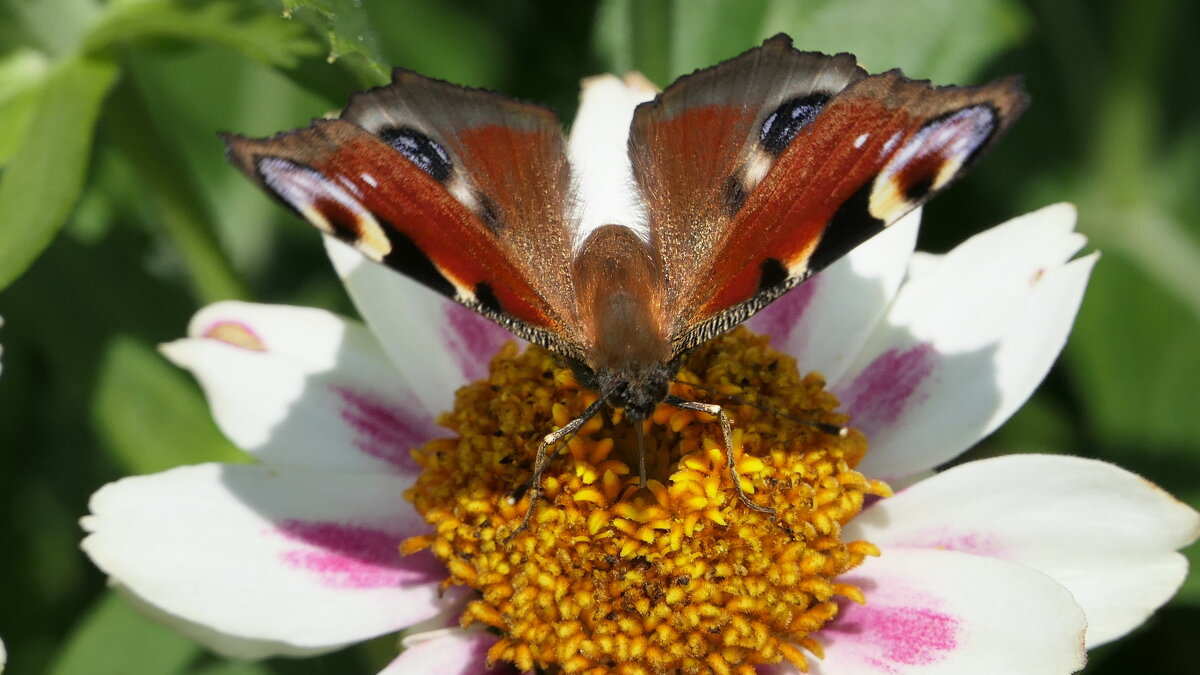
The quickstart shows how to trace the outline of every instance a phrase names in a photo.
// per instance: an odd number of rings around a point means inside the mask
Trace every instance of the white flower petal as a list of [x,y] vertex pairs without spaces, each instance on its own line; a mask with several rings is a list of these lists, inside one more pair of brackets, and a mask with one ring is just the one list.
[[919,278],[928,272],[936,268],[937,264],[945,255],[919,251],[915,251],[909,262],[906,278],[908,280],[913,280]]
[[751,318],[746,324],[754,331],[771,334],[773,346],[795,357],[802,372],[819,371],[830,382],[836,382],[846,370],[897,292],[914,249],[920,218],[918,209],[785,295]]
[[203,387],[218,425],[234,443],[274,465],[324,466],[344,470],[416,472],[410,449],[447,432],[434,424],[434,414],[424,407],[363,325],[320,310],[224,301],[205,308],[195,316],[188,331],[191,337],[163,345],[162,352],[177,364],[192,371]]
[[0,640],[0,673],[2,673],[4,669],[7,662],[7,654],[5,646],[2,640]]
[[579,224],[575,242],[581,242],[593,229],[608,224],[626,225],[646,235],[646,208],[635,183],[628,151],[628,138],[634,111],[637,105],[653,98],[656,93],[654,86],[642,76],[634,74],[622,80],[613,75],[601,75],[583,80],[580,104],[568,141],[568,153],[574,175],[577,192],[574,217]]
[[193,622],[164,610],[142,599],[120,583],[110,580],[110,586],[127,602],[139,612],[151,619],[225,657],[243,660],[257,660],[276,656],[299,657],[313,656],[328,652],[337,647],[312,647],[304,648],[278,641],[247,639],[219,632],[205,625]]
[[843,604],[841,616],[815,635],[825,647],[825,660],[811,660],[813,675],[993,675],[1062,675],[1082,668],[1087,655],[1083,647],[1085,619],[1067,589],[1032,568],[993,559],[954,552],[895,548],[884,550],[882,558],[869,558],[861,567],[838,579],[859,586],[866,595],[867,605]]
[[1064,344],[1082,297],[1096,255],[1065,263],[1084,244],[1083,236],[1073,233],[1074,207],[1062,203],[1019,218],[969,239],[901,287],[897,297],[846,375],[831,388],[852,417],[851,424],[867,433],[872,449],[859,469],[875,477],[896,478],[941,464],[961,453],[1003,422],[1025,401],[1045,375]]
[[436,585],[447,573],[428,552],[402,557],[397,547],[403,539],[429,531],[427,526],[401,496],[413,481],[401,476],[245,465],[208,465],[177,468],[157,475],[129,478],[107,485],[91,497],[91,514],[81,522],[89,533],[82,545],[94,563],[130,592],[159,609],[233,638],[288,645],[292,651],[332,648],[391,632],[437,615],[442,609]]
[[406,638],[403,643],[404,651],[378,675],[436,674],[441,675],[498,675],[519,673],[518,668],[503,662],[490,669],[486,667],[488,649],[497,642],[497,636],[482,630],[465,630],[458,627],[421,633]]
[[389,268],[369,260],[347,245],[331,237],[325,237],[327,253],[360,313],[371,328],[387,354],[413,386],[413,391],[428,410],[440,411],[452,408],[454,392],[465,383],[485,377],[490,359],[506,341],[520,341],[503,327]]
[[887,550],[891,546],[949,549],[1018,562],[1045,572],[1069,589],[1088,616],[1088,648],[1119,637],[1142,623],[1177,591],[1187,573],[1186,559],[1175,551],[1195,541],[1200,534],[1200,514],[1147,481],[1118,467],[1098,461],[1063,456],[1018,455],[971,462],[939,474],[867,509],[847,527],[843,535],[851,539],[867,539]]

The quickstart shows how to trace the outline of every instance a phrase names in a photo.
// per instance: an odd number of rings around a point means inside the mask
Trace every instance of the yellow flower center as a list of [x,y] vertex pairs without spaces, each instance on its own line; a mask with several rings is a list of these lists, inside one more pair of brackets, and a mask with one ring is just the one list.
[[645,423],[648,489],[638,490],[637,437],[618,409],[596,416],[551,460],[543,478],[545,500],[536,505],[529,527],[512,536],[528,508],[528,497],[513,505],[508,497],[529,477],[538,443],[546,433],[578,416],[596,398],[544,349],[507,346],[493,359],[490,378],[459,390],[454,410],[439,419],[459,437],[433,441],[414,453],[425,470],[408,496],[435,532],[404,542],[405,553],[429,548],[450,570],[446,585],[466,585],[479,592],[462,617],[463,626],[484,623],[500,636],[488,659],[564,673],[753,673],[755,665],[787,660],[807,671],[807,652],[820,657],[822,648],[812,634],[837,615],[839,597],[862,603],[862,591],[835,579],[878,551],[870,542],[842,542],[840,528],[859,512],[866,495],[889,496],[890,488],[853,470],[866,452],[866,438],[854,431],[843,437],[819,431],[809,422],[846,423],[819,375],[799,376],[794,359],[768,347],[767,339],[743,328],[708,343],[687,357],[670,392],[686,399],[717,403],[732,417],[735,464],[743,487],[754,503],[775,509],[775,517],[747,508],[737,497],[727,465],[720,425],[712,416],[663,405]]

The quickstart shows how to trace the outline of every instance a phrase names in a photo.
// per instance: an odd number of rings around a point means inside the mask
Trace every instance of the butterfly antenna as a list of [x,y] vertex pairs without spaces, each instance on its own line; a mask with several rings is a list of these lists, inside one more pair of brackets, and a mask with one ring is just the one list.
[[849,432],[849,427],[823,422],[809,418],[800,417],[736,396],[722,393],[715,387],[688,382],[676,382],[686,386],[714,393],[735,404],[749,406],[787,420],[813,428],[823,433],[839,437],[846,437]]
[[[549,460],[565,446],[584,424],[597,414],[614,392],[611,391],[603,394],[577,417],[562,427],[546,435],[539,444],[530,478],[517,488],[509,498],[510,502],[515,504],[528,492],[530,498],[528,508],[521,522],[506,539],[508,541],[527,528],[532,518],[535,506],[543,495],[541,484],[542,475]],[[555,446],[553,452],[547,452],[551,446]]]
[[691,401],[673,395],[669,395],[663,400],[668,404],[682,409],[703,412],[717,417],[721,425],[726,454],[726,463],[738,498],[748,508],[775,518],[776,512],[773,508],[761,506],[751,501],[742,486],[740,476],[735,466],[732,439],[732,427],[728,414],[718,405]]

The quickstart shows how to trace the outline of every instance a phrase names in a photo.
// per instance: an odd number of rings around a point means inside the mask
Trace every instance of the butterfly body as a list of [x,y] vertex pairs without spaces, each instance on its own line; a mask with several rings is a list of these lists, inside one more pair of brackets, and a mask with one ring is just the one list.
[[[354,95],[338,119],[314,121],[309,127],[263,139],[226,135],[230,160],[274,197],[326,233],[561,356],[600,398],[589,414],[605,402],[624,408],[632,419],[645,419],[662,400],[678,404],[666,391],[683,354],[733,327],[933,196],[960,176],[1010,125],[1027,103],[1019,82],[1010,78],[977,87],[935,87],[893,71],[870,76],[849,56],[797,51],[782,34],[731,60],[681,78],[635,110],[628,135],[626,173],[610,178],[615,200],[637,203],[629,222],[610,223],[581,235],[579,208],[583,193],[557,119],[550,110],[486,91],[461,87],[397,69],[390,85]],[[561,429],[545,437],[539,462],[547,444],[562,438]]]
[[666,329],[662,324],[660,273],[651,249],[631,228],[610,224],[593,231],[583,243],[573,266],[573,277],[579,300],[577,307],[580,324],[585,327],[590,344],[585,360],[573,366],[582,384],[603,394],[611,393],[613,403],[625,408],[630,419],[645,419],[666,395],[669,382],[678,368],[678,360],[673,352]]

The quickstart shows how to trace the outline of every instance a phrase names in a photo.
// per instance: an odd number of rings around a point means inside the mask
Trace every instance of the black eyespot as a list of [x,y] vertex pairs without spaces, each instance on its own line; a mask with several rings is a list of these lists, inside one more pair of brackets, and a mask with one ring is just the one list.
[[823,92],[812,92],[806,95],[789,100],[780,105],[763,123],[760,133],[760,143],[767,152],[777,155],[783,151],[805,126],[810,123],[831,98],[830,94]]
[[449,156],[444,147],[424,134],[410,127],[386,127],[378,132],[379,137],[416,165],[416,166],[439,182],[445,182],[450,176],[453,166]]

